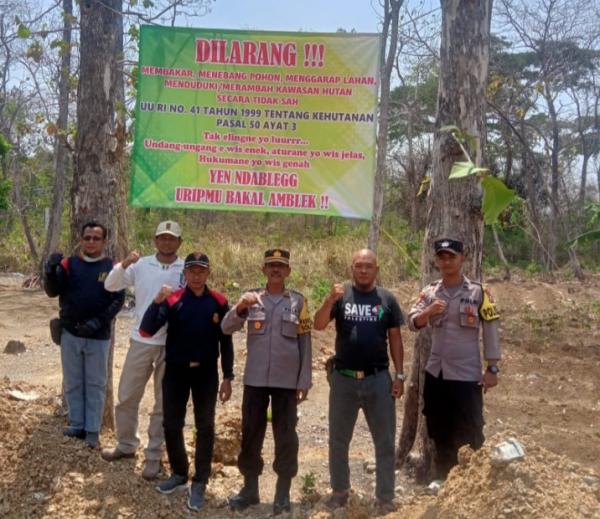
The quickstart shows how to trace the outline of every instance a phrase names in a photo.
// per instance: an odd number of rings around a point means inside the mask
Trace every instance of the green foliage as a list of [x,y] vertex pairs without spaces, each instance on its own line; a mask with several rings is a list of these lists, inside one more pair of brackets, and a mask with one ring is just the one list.
[[309,497],[313,496],[316,492],[317,482],[318,481],[317,474],[311,471],[301,476],[301,492],[304,497]]
[[497,221],[499,216],[511,203],[515,196],[515,191],[508,188],[499,178],[488,175],[482,179],[482,186],[484,193],[483,204],[484,220],[486,224],[490,225]]
[[481,179],[481,185],[484,192],[483,205],[484,220],[486,224],[493,224],[505,208],[508,207],[515,196],[515,192],[507,187],[501,180],[496,177],[491,176],[488,168],[476,167],[471,158],[467,147],[474,148],[476,143],[474,136],[470,135],[454,125],[451,125],[440,128],[440,132],[450,132],[453,137],[462,149],[463,153],[468,160],[454,162],[448,179],[454,180],[473,175],[479,175]]
[[311,302],[315,307],[319,307],[323,302],[331,290],[331,282],[325,279],[319,278],[312,282],[311,293]]
[[12,188],[12,182],[8,179],[4,179],[0,178],[0,210],[7,210],[9,206],[8,202],[9,198]]
[[0,159],[4,158],[8,153],[11,150],[12,146],[4,136],[4,135],[0,133]]
[[20,38],[25,39],[31,36],[31,32],[29,28],[22,23],[19,23],[17,30],[17,36]]
[[476,167],[475,164],[469,161],[470,162],[455,162],[452,167],[449,177],[449,179],[454,179],[463,178],[475,174],[480,174],[490,171],[486,168]]

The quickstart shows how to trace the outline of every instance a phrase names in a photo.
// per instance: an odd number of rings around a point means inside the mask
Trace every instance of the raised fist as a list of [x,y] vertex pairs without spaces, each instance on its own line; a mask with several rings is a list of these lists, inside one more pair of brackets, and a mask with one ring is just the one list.
[[125,269],[132,264],[136,263],[140,258],[140,254],[135,250],[130,252],[128,256],[123,260],[121,266]]
[[154,300],[155,303],[159,304],[166,300],[173,292],[174,291],[172,287],[168,285],[163,285],[160,290],[156,296]]
[[60,252],[51,253],[47,261],[47,265],[50,267],[55,267],[59,265],[63,258],[63,254]]
[[335,283],[332,287],[331,291],[328,297],[329,301],[333,304],[334,303],[343,297],[344,293],[344,285],[340,283]]
[[239,311],[243,311],[257,304],[261,304],[262,306],[262,301],[259,293],[255,292],[245,292],[240,298],[236,305],[236,306]]

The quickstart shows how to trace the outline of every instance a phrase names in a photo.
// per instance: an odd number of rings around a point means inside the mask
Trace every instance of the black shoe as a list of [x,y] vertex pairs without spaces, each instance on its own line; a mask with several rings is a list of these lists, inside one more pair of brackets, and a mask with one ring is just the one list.
[[155,487],[157,491],[163,494],[170,494],[178,490],[182,490],[186,488],[188,479],[187,476],[172,474],[170,478],[162,482]]
[[228,498],[229,507],[233,510],[244,510],[250,506],[258,504],[260,502],[259,495],[258,476],[244,476],[244,485],[238,494]]
[[278,515],[282,513],[291,511],[291,505],[289,496],[286,496],[274,501],[273,506],[273,514]]
[[192,482],[192,484],[188,491],[188,496],[187,505],[190,510],[196,511],[200,511],[204,505],[205,483],[196,482]]
[[96,450],[100,448],[99,437],[99,433],[97,432],[91,432],[87,431],[85,437],[85,443],[87,447],[91,449]]
[[240,511],[244,510],[250,506],[254,505],[259,504],[260,500],[258,495],[248,496],[244,494],[242,489],[239,493],[235,495],[228,498],[228,504],[231,510]]
[[70,426],[63,428],[63,434],[64,436],[83,440],[86,436],[86,431],[83,429],[74,428]]
[[273,504],[273,514],[278,515],[284,512],[291,512],[290,495],[291,479],[287,478],[278,477],[276,485],[276,491]]

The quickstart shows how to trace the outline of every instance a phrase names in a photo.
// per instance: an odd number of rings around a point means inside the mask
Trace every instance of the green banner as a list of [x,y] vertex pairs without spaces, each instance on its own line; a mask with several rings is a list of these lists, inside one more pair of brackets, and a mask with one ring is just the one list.
[[268,32],[143,26],[141,30],[136,125],[130,199],[133,206],[214,209],[333,215],[370,219],[375,165],[375,133],[381,38],[376,34]]

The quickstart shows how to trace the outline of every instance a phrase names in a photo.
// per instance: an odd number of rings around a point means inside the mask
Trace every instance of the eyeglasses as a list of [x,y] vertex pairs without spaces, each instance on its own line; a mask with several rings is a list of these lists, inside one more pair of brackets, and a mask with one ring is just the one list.
[[96,242],[100,241],[102,241],[105,239],[102,237],[89,235],[81,237],[82,241],[87,241],[85,242],[92,241]]

